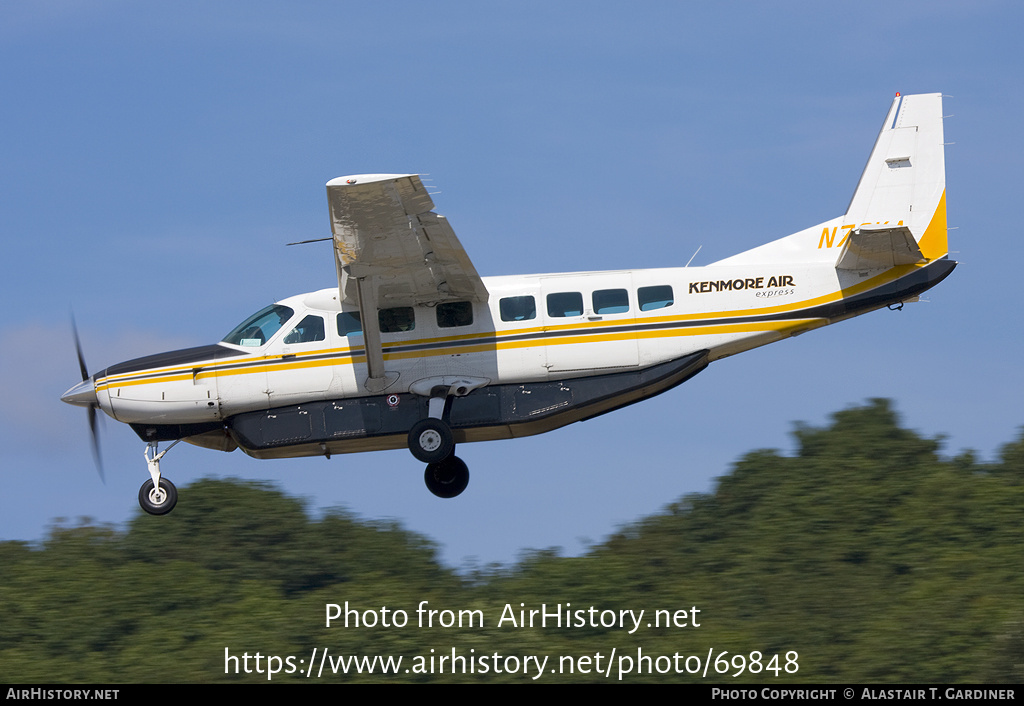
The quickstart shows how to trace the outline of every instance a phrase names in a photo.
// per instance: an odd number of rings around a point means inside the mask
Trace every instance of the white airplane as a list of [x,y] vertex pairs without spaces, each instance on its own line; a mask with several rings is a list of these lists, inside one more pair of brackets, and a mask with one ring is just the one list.
[[64,402],[89,408],[95,450],[95,408],[128,425],[145,441],[150,476],[138,494],[142,509],[157,516],[173,509],[177,490],[160,472],[160,460],[178,440],[221,451],[241,450],[260,459],[339,454],[406,447],[426,466],[425,483],[436,496],[453,498],[465,489],[469,476],[466,464],[453,454],[456,444],[533,435],[603,414],[668,390],[695,375],[713,361],[880,308],[901,306],[944,279],[957,264],[948,259],[941,94],[895,96],[850,204],[842,216],[707,266],[480,278],[445,218],[433,212],[434,203],[417,175],[376,174],[341,177],[327,182],[338,286],[295,296],[260,310],[238,325],[219,343],[126,361],[89,376],[78,349],[83,381],[61,396]]

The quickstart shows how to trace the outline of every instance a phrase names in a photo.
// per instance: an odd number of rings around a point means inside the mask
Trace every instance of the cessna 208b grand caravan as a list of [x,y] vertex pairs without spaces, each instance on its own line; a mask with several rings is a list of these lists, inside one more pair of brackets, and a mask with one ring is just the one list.
[[424,464],[427,488],[440,497],[455,497],[468,485],[468,468],[454,453],[457,444],[538,434],[623,407],[675,387],[719,359],[877,309],[910,301],[945,278],[957,264],[948,259],[941,94],[895,96],[845,215],[707,266],[481,278],[417,175],[376,174],[341,177],[327,183],[338,286],[292,297],[259,311],[232,330],[220,343],[125,361],[89,376],[79,352],[83,381],[63,395],[64,402],[88,407],[93,428],[96,408],[129,425],[145,442],[150,477],[140,490],[140,505],[152,515],[169,513],[178,499],[174,485],[161,476],[159,443],[183,441],[221,451],[241,450],[260,459],[348,453],[406,447]]

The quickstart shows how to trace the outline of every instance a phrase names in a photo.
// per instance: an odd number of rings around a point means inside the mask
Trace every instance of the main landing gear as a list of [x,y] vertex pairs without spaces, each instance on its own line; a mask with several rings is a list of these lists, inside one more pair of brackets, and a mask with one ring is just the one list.
[[409,448],[412,454],[419,460],[426,463],[433,463],[440,462],[452,455],[455,446],[452,433],[447,424],[440,419],[428,418],[415,423],[409,433]]
[[428,464],[425,471],[424,479],[428,489],[436,496],[442,498],[452,498],[457,496],[465,490],[469,481],[469,473],[467,465],[457,456],[451,455],[441,461]]
[[161,458],[175,445],[179,443],[180,439],[175,441],[163,451],[158,453],[158,443],[154,441],[148,443],[144,452],[151,478],[142,485],[139,492],[139,503],[143,510],[152,515],[164,515],[168,513],[175,507],[177,500],[177,491],[175,486],[167,479],[161,477],[159,466]]
[[437,395],[430,398],[428,410],[430,416],[415,423],[408,434],[408,446],[414,457],[427,464],[424,477],[428,490],[436,496],[443,498],[454,498],[465,490],[469,481],[469,473],[467,465],[454,454],[455,445],[452,431],[446,422],[441,418],[447,395]]

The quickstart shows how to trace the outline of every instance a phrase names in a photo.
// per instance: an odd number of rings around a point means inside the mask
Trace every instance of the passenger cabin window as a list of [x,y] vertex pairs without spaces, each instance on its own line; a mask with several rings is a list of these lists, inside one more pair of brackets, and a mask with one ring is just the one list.
[[466,326],[473,324],[473,314],[472,303],[467,301],[462,301],[458,302],[447,302],[436,305],[436,315],[437,325],[442,328]]
[[415,316],[413,307],[394,307],[396,308],[380,309],[378,315],[379,325],[381,333],[390,333],[412,331],[415,327]]
[[531,320],[536,318],[536,305],[534,296],[515,296],[500,299],[499,304],[500,316],[502,321],[518,321]]
[[578,292],[566,292],[562,293],[547,294],[547,308],[548,316],[553,317],[570,317],[581,316],[583,313],[583,301],[582,294]]
[[648,311],[671,306],[674,302],[673,290],[671,286],[667,285],[643,287],[638,289],[638,300],[641,311]]
[[340,336],[362,335],[362,326],[359,312],[342,312],[337,315],[337,329]]
[[324,319],[316,315],[307,315],[300,322],[284,339],[284,343],[288,345],[293,344],[321,341],[325,341],[325,332]]
[[294,312],[291,308],[281,305],[271,305],[261,310],[247,319],[236,327],[222,340],[226,343],[248,347],[258,347],[264,344],[293,316]]
[[626,289],[596,290],[592,295],[593,311],[597,314],[615,314],[628,312],[629,306],[628,293]]

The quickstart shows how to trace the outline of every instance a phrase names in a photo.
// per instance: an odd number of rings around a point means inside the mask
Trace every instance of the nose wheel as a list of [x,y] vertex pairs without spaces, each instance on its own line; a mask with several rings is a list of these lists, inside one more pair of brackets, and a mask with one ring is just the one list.
[[152,515],[163,515],[168,513],[175,507],[177,500],[177,489],[169,480],[161,478],[158,488],[151,479],[147,480],[139,490],[139,503],[143,510]]

